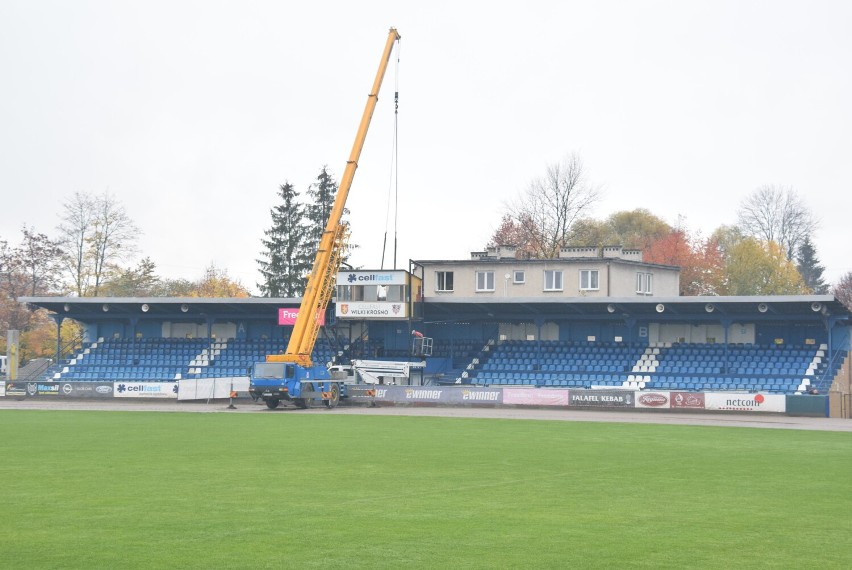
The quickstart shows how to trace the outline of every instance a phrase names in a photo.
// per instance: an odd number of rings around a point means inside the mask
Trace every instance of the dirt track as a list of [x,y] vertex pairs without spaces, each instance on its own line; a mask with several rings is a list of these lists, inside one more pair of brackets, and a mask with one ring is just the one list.
[[130,411],[183,412],[206,413],[262,413],[266,414],[311,413],[329,413],[349,415],[425,416],[465,418],[486,418],[602,422],[645,423],[672,425],[691,425],[811,430],[852,432],[852,420],[841,419],[793,417],[771,414],[762,415],[752,414],[711,413],[701,414],[690,413],[580,410],[517,408],[507,407],[495,408],[445,407],[386,406],[380,407],[352,406],[341,406],[331,411],[321,407],[305,411],[289,407],[283,407],[277,410],[268,410],[263,403],[244,399],[235,402],[236,409],[228,409],[228,401],[202,402],[99,400],[80,400],[50,399],[46,397],[19,399],[8,397],[0,399],[0,410],[20,409]]

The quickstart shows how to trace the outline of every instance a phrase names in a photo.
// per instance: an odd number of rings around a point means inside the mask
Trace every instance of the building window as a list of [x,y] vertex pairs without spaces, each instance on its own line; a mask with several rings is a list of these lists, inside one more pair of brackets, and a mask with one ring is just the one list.
[[644,273],[641,272],[637,273],[636,286],[636,293],[644,295],[652,295],[652,289],[653,275],[650,273]]
[[525,283],[525,271],[521,270],[515,270],[513,273],[514,277],[513,282],[516,284],[521,284]]
[[453,282],[453,272],[449,271],[437,271],[436,274],[436,291],[454,291]]
[[544,270],[544,291],[563,291],[563,272],[560,270]]
[[476,271],[476,291],[495,291],[494,273],[493,271]]
[[589,290],[599,290],[599,270],[580,270],[580,291]]

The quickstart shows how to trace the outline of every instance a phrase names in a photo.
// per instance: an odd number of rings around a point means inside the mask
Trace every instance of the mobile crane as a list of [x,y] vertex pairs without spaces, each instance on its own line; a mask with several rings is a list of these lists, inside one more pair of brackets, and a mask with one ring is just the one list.
[[346,387],[342,381],[334,378],[324,364],[313,364],[312,354],[320,328],[321,319],[328,305],[334,289],[336,276],[348,236],[348,229],[341,221],[345,205],[372,116],[378,100],[378,95],[394,45],[401,37],[395,28],[390,28],[378,70],[363,113],[355,139],[336,197],[320,242],[288,345],[284,354],[268,355],[265,361],[253,364],[249,390],[253,396],[263,399],[270,409],[277,408],[281,400],[292,400],[298,407],[307,408],[313,401],[320,400],[330,407],[336,406]]

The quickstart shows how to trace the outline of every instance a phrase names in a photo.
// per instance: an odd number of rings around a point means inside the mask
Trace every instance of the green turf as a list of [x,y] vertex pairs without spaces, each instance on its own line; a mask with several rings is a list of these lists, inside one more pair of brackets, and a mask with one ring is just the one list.
[[848,483],[852,467],[852,435],[845,433],[755,429],[504,420],[340,415],[321,411],[243,414],[0,411],[0,568],[418,568],[646,567],[651,568],[851,568]]

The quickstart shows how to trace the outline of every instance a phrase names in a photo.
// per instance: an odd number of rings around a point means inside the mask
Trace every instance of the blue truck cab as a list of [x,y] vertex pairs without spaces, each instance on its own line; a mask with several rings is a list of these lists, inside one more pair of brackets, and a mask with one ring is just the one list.
[[256,362],[252,368],[249,391],[255,398],[262,399],[271,410],[277,408],[282,400],[291,401],[299,408],[308,408],[316,401],[322,401],[327,407],[334,407],[338,404],[341,393],[341,385],[339,381],[332,381],[330,372],[325,366],[317,365],[305,367],[293,362]]

